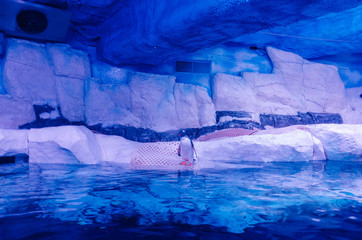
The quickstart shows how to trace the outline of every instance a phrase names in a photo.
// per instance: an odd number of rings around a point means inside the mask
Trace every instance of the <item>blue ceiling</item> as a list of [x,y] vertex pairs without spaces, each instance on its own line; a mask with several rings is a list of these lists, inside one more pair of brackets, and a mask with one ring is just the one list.
[[241,0],[97,0],[27,0],[29,1],[65,9],[73,13],[67,41],[72,44],[76,43],[88,46],[96,47],[98,55],[101,59],[113,64],[145,64],[156,65],[168,60],[177,58],[181,55],[221,44],[244,47],[256,46],[262,48],[268,45],[289,51],[295,52],[306,58],[318,58],[332,55],[362,53],[362,1],[357,0]]

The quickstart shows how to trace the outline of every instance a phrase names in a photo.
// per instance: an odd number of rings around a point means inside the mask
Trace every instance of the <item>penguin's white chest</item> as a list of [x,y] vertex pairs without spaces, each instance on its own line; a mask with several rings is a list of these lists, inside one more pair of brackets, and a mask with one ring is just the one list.
[[183,160],[187,160],[192,161],[193,159],[193,148],[190,139],[186,137],[182,137],[180,140],[180,153],[181,157]]

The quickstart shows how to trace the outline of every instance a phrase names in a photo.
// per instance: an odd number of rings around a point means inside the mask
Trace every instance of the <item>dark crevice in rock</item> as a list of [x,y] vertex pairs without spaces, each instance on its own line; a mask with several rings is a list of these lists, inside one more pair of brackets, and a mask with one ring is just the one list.
[[298,125],[319,124],[326,124],[330,123],[338,124],[342,124],[343,120],[339,113],[314,113],[310,112],[304,113],[298,112],[298,115],[288,115],[266,114],[260,114],[260,122],[263,127],[267,126],[271,126],[277,128],[285,127],[293,125]]
[[43,113],[48,113],[50,114],[53,110],[54,112],[55,108],[47,104],[43,105],[33,105],[34,110],[36,117],[36,119],[37,121],[41,119],[40,115]]
[[0,157],[0,164],[4,164],[15,163],[15,156],[3,156],[5,157]]
[[29,157],[28,155],[24,153],[25,154],[18,154],[10,156],[0,156],[0,164],[7,164],[23,162],[27,162],[29,161]]
[[34,105],[34,109],[36,116],[36,120],[18,127],[21,129],[39,128],[68,125],[81,125],[86,127],[93,131],[108,135],[115,135],[123,137],[129,140],[140,142],[155,142],[159,141],[163,142],[168,141],[178,141],[180,138],[179,133],[183,129],[190,138],[195,139],[206,134],[225,129],[232,128],[257,129],[265,129],[265,126],[271,126],[277,128],[295,125],[301,125],[327,123],[335,123],[339,124],[343,123],[342,117],[338,114],[330,113],[314,113],[310,112],[304,113],[298,112],[298,115],[260,114],[260,124],[256,122],[248,120],[241,120],[235,119],[231,121],[219,122],[220,118],[223,116],[227,116],[239,118],[250,118],[251,116],[249,112],[226,111],[220,111],[216,112],[217,121],[217,125],[209,126],[198,128],[189,128],[176,130],[172,130],[164,132],[158,132],[151,129],[139,128],[122,125],[116,125],[104,127],[100,124],[89,126],[83,122],[71,122],[62,115],[60,107],[57,108],[60,117],[53,119],[44,119],[39,116],[43,113],[50,113],[56,109],[48,105]]
[[68,120],[64,118],[60,117],[53,119],[42,119],[21,125],[17,128],[22,129],[40,128],[49,127],[61,126],[70,125],[74,125],[78,126],[82,125],[86,126],[84,122],[71,122]]
[[172,130],[164,132],[157,132],[153,130],[149,129],[131,127],[122,125],[116,125],[107,127],[103,127],[100,125],[88,126],[88,128],[94,131],[105,134],[110,135],[116,135],[121,136],[127,139],[140,142],[155,142],[159,141],[163,142],[168,141],[178,141],[180,138],[179,134],[181,130],[185,131],[187,136],[193,139],[195,139],[201,136],[215,131],[224,129],[229,128],[242,128],[251,129],[255,128],[262,129],[261,125],[255,122],[249,121],[234,120],[232,121],[223,123],[218,125],[210,126],[199,128],[189,128],[177,130]]
[[251,114],[247,112],[243,111],[216,111],[216,122],[218,123],[220,120],[220,118],[226,116],[240,118],[251,118]]

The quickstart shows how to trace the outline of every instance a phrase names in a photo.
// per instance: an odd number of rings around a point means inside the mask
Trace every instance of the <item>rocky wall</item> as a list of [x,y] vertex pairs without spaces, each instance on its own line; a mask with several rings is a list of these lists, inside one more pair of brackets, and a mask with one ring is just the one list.
[[[15,39],[5,39],[0,82],[5,87],[0,97],[0,128],[28,128],[75,124],[85,125],[108,134],[125,129],[130,132],[133,127],[139,133],[134,140],[144,139],[143,134],[152,132],[166,136],[152,139],[155,141],[165,139],[169,134],[182,128],[191,129],[195,137],[201,133],[229,127],[260,128],[269,125],[278,128],[278,124],[267,124],[262,121],[268,115],[273,116],[273,120],[286,118],[274,116],[298,116],[302,113],[321,113],[329,115],[320,123],[357,123],[361,123],[360,94],[361,89],[357,88],[346,91],[335,67],[308,61],[295,54],[271,48],[266,49],[274,67],[272,74],[245,72],[241,77],[217,72],[212,81],[213,98],[210,98],[206,88],[192,84],[177,83],[174,76],[142,73],[115,67],[99,62],[91,63],[87,53],[73,49],[69,45],[49,43],[44,44]],[[279,126],[285,126],[302,123],[290,121]],[[313,123],[319,123],[315,119]]]
[[[194,141],[198,157],[196,167],[212,167],[223,163],[234,169],[241,161],[256,162],[289,162],[319,160],[362,161],[362,124],[353,125],[347,124],[318,124],[320,125],[297,126],[259,131],[251,135],[214,139],[207,141]],[[87,164],[95,164],[103,162],[131,163],[131,159],[135,156],[137,149],[145,144],[127,140],[121,137],[96,134],[83,126],[61,126],[38,129],[22,130],[0,129],[0,157],[8,157],[28,154],[30,162],[41,163]],[[156,147],[150,150],[147,154],[161,154],[154,149],[161,143],[145,143]],[[173,166],[177,168],[181,166],[177,163]]]

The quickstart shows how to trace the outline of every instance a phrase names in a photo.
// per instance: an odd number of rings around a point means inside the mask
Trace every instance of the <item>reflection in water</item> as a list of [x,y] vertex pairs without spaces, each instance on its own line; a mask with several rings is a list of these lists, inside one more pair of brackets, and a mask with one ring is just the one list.
[[[282,238],[291,238],[305,234],[306,238],[320,234],[325,234],[325,229],[336,229],[340,234],[343,229],[348,229],[347,240],[362,233],[362,162],[328,162],[320,161],[307,163],[248,163],[238,164],[238,169],[210,169],[194,171],[183,171],[131,170],[124,166],[108,164],[89,166],[18,164],[4,165],[0,167],[0,239],[20,239],[29,235],[19,235],[14,226],[23,222],[30,226],[29,216],[36,222],[44,220],[52,224],[54,234],[60,234],[70,227],[64,224],[91,229],[98,225],[98,230],[116,225],[115,229],[130,229],[131,222],[136,227],[135,233],[153,226],[163,226],[162,235],[179,228],[184,232],[183,223],[190,227],[201,226],[216,234],[231,232],[251,237],[264,233],[270,234],[283,225],[287,230],[276,232]],[[33,234],[45,234],[43,228],[29,230]],[[157,231],[153,229],[150,236]],[[210,230],[210,226],[216,229]]]

